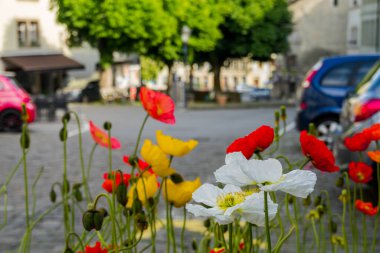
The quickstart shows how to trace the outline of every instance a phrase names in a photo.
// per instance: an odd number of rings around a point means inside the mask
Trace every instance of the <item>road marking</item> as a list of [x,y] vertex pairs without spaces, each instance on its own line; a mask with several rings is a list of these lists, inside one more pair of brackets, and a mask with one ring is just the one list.
[[[285,133],[291,131],[289,130],[293,130],[295,127],[295,122],[292,122],[286,126]],[[279,133],[281,136],[284,132],[284,128],[281,128],[279,132]]]

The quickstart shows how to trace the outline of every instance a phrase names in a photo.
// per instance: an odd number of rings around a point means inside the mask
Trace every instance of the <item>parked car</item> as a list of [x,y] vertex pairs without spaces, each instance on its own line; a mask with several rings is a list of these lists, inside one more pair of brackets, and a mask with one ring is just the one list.
[[236,87],[236,91],[239,93],[240,93],[241,100],[242,102],[246,102],[250,101],[263,99],[265,100],[269,100],[271,96],[271,90],[267,88],[258,88],[250,86],[246,84],[240,84]]
[[25,104],[26,108],[27,116],[27,122],[30,123],[34,121],[36,117],[36,107],[33,102],[29,94],[17,84],[17,81],[13,77],[0,74],[0,129],[4,131],[20,131],[22,126],[21,111],[22,113],[22,104]]
[[[344,140],[345,138],[360,132],[374,124],[380,123],[380,62],[378,62],[369,72],[358,86],[356,90],[348,94],[346,99],[344,101],[342,111],[340,116],[341,126],[342,126],[340,131],[336,132],[333,145],[333,150],[337,161],[342,167],[347,167],[349,162],[354,161],[358,161],[359,159],[357,152],[349,152],[344,145]],[[372,161],[367,156],[363,156],[364,161],[368,164],[372,164]],[[368,149],[375,150],[375,145],[374,145]]]
[[340,125],[339,114],[340,116],[343,101],[348,92],[353,91],[357,85],[380,57],[379,53],[372,55],[351,55],[331,57],[322,59],[315,64],[307,74],[302,84],[297,92],[297,97],[299,104],[297,109],[296,124],[297,129],[301,131],[307,129],[310,123],[314,123],[316,125],[320,138],[325,141],[327,145],[331,147],[333,139],[333,133],[340,129]]
[[68,102],[88,102],[97,101],[101,99],[101,96],[99,86],[99,82],[98,80],[94,80],[87,83],[85,87],[81,89],[76,89],[65,92],[66,98]]

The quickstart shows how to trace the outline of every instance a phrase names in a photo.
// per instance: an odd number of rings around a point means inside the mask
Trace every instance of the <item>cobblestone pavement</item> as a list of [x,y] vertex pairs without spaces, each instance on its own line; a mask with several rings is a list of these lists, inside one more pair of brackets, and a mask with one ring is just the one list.
[[[247,134],[262,124],[272,124],[273,114],[273,109],[264,108],[258,109],[208,110],[191,111],[185,110],[176,110],[177,124],[173,126],[165,125],[159,122],[149,119],[142,137],[155,140],[155,129],[162,129],[167,134],[183,139],[193,138],[199,140],[199,145],[189,156],[173,160],[173,167],[183,174],[186,179],[192,180],[200,175],[202,182],[216,183],[212,173],[224,163],[225,149],[227,145],[236,138]],[[63,162],[62,145],[59,140],[58,135],[61,124],[59,120],[55,122],[38,122],[30,125],[31,135],[31,149],[28,155],[28,170],[30,185],[43,166],[43,172],[36,188],[36,197],[35,212],[37,216],[50,206],[49,194],[52,183],[61,179]],[[122,156],[133,152],[138,130],[145,115],[144,111],[139,107],[126,106],[74,105],[71,109],[77,112],[83,120],[92,120],[100,127],[106,119],[113,123],[112,135],[122,140],[122,149],[113,153],[114,167],[126,168],[122,161]],[[24,206],[23,175],[21,167],[13,179],[8,190],[8,223],[6,228],[0,232],[0,253],[16,250],[24,231]],[[61,252],[63,247],[63,237],[62,212],[59,208],[43,219],[33,230],[33,239],[31,247],[33,253],[56,252]],[[21,151],[19,147],[19,135],[10,133],[0,133],[0,154],[1,159],[0,168],[0,185],[21,156]],[[72,137],[68,139],[68,177],[71,182],[80,181],[80,164],[78,154],[77,136],[75,132],[76,127],[72,120],[68,126]],[[101,192],[102,175],[107,169],[107,151],[102,148],[97,148],[93,162],[90,184],[92,194]],[[294,130],[290,130],[285,136],[279,151],[294,161],[301,159],[298,141],[298,133]],[[339,195],[339,190],[334,186],[337,175],[330,175],[318,173],[318,183],[317,191],[326,190],[335,197]],[[85,158],[88,158],[93,142],[87,130],[83,136]],[[188,224],[191,231],[199,231],[199,220],[190,220]],[[291,108],[288,112],[290,124],[296,112]],[[1,199],[0,210],[0,219],[4,217],[4,210]],[[339,201],[334,201],[333,206],[337,211],[341,207]],[[182,212],[175,212],[174,216],[179,219]],[[294,252],[292,245],[285,252]],[[82,230],[78,221],[77,231]],[[187,241],[190,242],[191,236],[187,236]],[[164,238],[159,239],[163,242]]]

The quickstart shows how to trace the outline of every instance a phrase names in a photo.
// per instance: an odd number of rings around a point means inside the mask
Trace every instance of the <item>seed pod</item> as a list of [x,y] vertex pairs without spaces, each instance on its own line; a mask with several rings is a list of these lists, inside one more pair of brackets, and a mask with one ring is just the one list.
[[104,122],[103,126],[105,130],[109,130],[113,127],[112,126],[111,122],[107,121],[105,122]]
[[82,217],[82,221],[84,228],[88,231],[90,231],[95,228],[94,219],[94,211],[92,210],[88,210],[86,211],[85,211]]
[[67,130],[64,126],[60,131],[59,135],[60,139],[62,142],[67,140]]
[[99,208],[98,211],[103,214],[103,216],[105,219],[108,215],[108,213],[106,209],[104,208]]
[[123,182],[119,184],[116,189],[116,195],[118,203],[119,203],[123,206],[125,206],[126,205],[128,200],[127,195],[127,187]]
[[103,223],[104,217],[104,213],[101,212],[97,210],[96,211],[95,210],[93,215],[94,223],[94,227],[96,231],[99,231],[101,228]]
[[178,184],[183,182],[184,181],[182,176],[178,173],[175,173],[171,175],[170,178],[173,182],[174,184]]
[[55,203],[57,195],[56,194],[56,193],[53,188],[52,188],[50,192],[50,199],[52,203]]

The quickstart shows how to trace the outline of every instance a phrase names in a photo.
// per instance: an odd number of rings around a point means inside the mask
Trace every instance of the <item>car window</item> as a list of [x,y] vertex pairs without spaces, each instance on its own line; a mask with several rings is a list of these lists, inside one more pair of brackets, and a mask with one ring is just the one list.
[[359,66],[359,68],[357,70],[353,79],[353,85],[359,84],[361,81],[369,71],[372,67],[374,65],[374,61],[368,61],[370,62],[365,62]]
[[359,86],[357,89],[356,93],[360,95],[365,93],[374,86],[376,86],[380,79],[380,63],[379,63],[375,65],[365,77],[359,85]]
[[322,78],[321,82],[321,86],[325,86],[327,87],[331,86],[336,87],[342,87],[346,86],[351,85],[350,78],[356,64],[354,63],[346,63],[333,68],[328,71],[327,72]]

